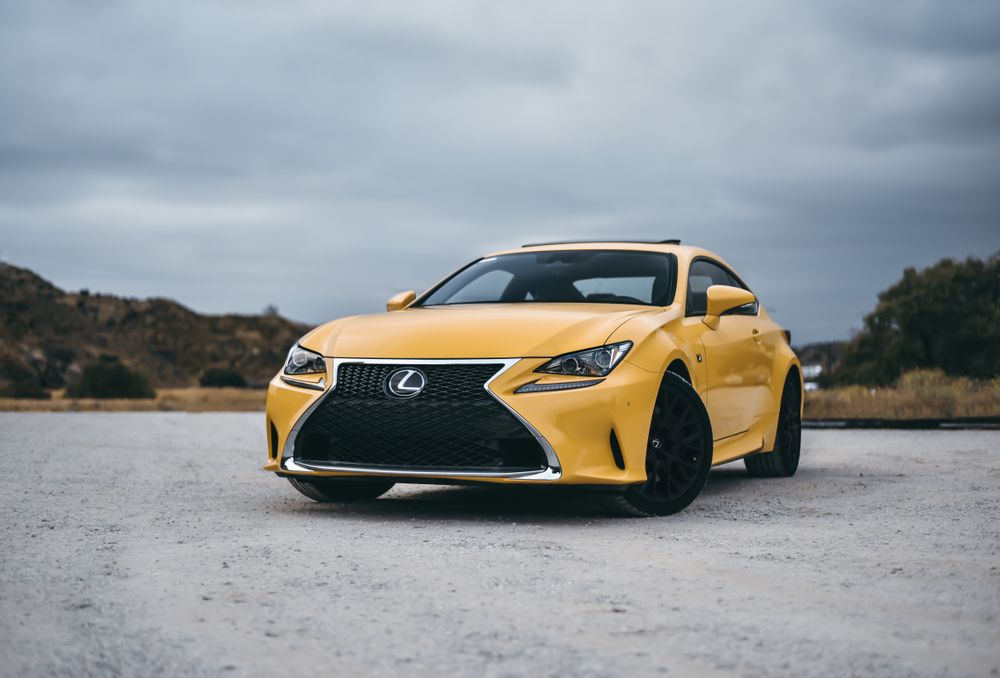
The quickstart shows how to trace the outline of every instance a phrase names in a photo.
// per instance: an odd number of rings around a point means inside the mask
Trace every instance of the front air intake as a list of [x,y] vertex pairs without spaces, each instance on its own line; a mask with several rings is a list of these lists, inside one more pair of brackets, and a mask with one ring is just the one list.
[[[548,467],[544,450],[529,430],[485,389],[485,384],[502,368],[504,364],[390,364],[344,363],[339,366],[335,388],[307,418],[295,440],[294,455],[296,461],[328,466],[431,471],[507,472],[541,470]],[[386,381],[391,374],[406,368],[419,369],[426,377],[426,386],[417,396],[401,399],[387,395]]]

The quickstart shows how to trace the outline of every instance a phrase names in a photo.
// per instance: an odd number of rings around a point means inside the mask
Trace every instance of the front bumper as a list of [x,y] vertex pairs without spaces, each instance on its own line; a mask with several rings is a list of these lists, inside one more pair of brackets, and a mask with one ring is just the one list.
[[[552,375],[542,377],[534,371],[548,360],[527,358],[502,360],[421,360],[327,359],[328,371],[323,380],[323,390],[285,382],[279,374],[269,385],[267,403],[269,458],[264,470],[288,475],[365,476],[397,477],[433,483],[435,479],[475,482],[592,485],[624,485],[645,480],[645,459],[650,417],[660,381],[658,376],[624,360],[602,383],[580,389],[516,394],[516,389],[530,382],[552,383],[569,379]],[[303,462],[294,458],[295,440],[303,424],[329,393],[335,389],[339,366],[345,363],[368,363],[419,366],[423,364],[502,363],[502,368],[484,384],[489,394],[507,408],[535,436],[545,453],[548,468],[527,472],[460,470],[420,470],[408,468],[361,468]],[[619,444],[625,469],[616,464],[611,444],[612,430]]]

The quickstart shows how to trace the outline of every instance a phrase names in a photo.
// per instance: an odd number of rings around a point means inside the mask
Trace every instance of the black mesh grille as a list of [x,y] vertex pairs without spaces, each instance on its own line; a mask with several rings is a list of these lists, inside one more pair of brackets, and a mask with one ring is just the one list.
[[[295,451],[296,459],[342,465],[445,470],[469,469],[505,471],[541,469],[547,465],[544,451],[530,432],[508,410],[485,391],[484,384],[502,368],[502,364],[383,365],[346,363],[339,366],[336,388],[308,418],[297,437]],[[385,394],[384,383],[391,373],[407,367],[419,368],[427,377],[426,387],[419,395],[402,401]]]

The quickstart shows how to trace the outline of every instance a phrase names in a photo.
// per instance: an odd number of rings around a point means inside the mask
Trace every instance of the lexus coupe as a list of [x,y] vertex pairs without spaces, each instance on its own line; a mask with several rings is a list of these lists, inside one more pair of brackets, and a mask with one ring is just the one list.
[[543,243],[494,253],[473,261],[419,296],[410,290],[390,298],[386,312],[338,319],[310,331],[289,351],[285,365],[268,386],[266,417],[269,457],[264,469],[286,478],[306,497],[322,502],[374,500],[399,482],[570,485],[593,490],[616,512],[633,515],[665,515],[684,509],[702,491],[711,467],[742,458],[751,476],[793,476],[799,462],[802,391],[800,364],[789,344],[789,334],[772,320],[743,279],[715,253],[673,241]]

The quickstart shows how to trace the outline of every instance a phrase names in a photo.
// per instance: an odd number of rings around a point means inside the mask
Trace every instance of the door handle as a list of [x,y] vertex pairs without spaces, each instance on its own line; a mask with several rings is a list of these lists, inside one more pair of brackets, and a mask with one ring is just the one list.
[[762,336],[759,330],[755,328],[752,331],[752,335],[755,342],[759,344],[762,340]]

